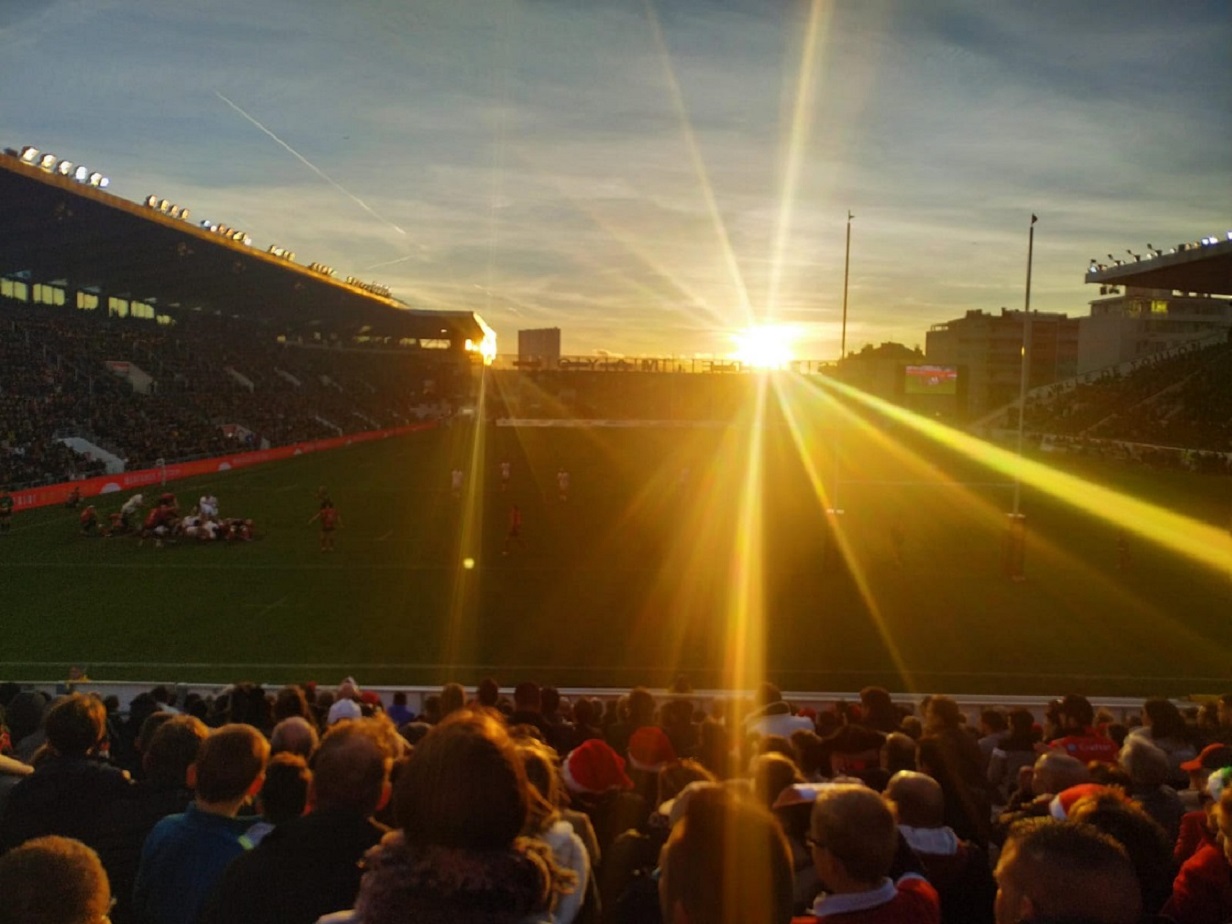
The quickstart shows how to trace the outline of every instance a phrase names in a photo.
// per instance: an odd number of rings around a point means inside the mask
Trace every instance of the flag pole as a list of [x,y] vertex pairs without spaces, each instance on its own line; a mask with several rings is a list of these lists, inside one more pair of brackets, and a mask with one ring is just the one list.
[[846,338],[848,306],[849,271],[851,243],[851,224],[854,216],[849,209],[847,218],[843,302],[840,355],[840,362],[846,357]]
[[1021,354],[1020,390],[1018,405],[1017,445],[1012,512],[1007,516],[1009,523],[1005,546],[1005,572],[1010,579],[1016,582],[1024,581],[1026,516],[1021,512],[1021,472],[1023,463],[1026,399],[1028,390],[1032,343],[1032,320],[1030,306],[1033,257],[1034,227],[1039,218],[1032,213],[1029,228],[1027,266]]
[[1032,343],[1032,326],[1030,309],[1033,253],[1034,226],[1038,219],[1036,215],[1032,214],[1029,229],[1029,236],[1021,358],[1019,408],[1017,434],[1017,447],[1018,465],[1015,476],[1013,506],[1013,513],[1016,517],[1020,511],[1021,479],[1021,466],[1024,436],[1026,400],[1029,382],[1030,354]]

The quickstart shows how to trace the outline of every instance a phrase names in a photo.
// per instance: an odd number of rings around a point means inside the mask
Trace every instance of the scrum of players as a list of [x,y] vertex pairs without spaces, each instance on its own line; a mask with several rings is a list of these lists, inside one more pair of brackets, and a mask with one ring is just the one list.
[[236,541],[251,541],[254,536],[253,519],[220,516],[218,498],[211,494],[205,494],[187,515],[182,514],[176,496],[170,492],[164,492],[146,509],[145,495],[138,493],[128,498],[118,511],[110,512],[105,523],[94,505],[88,505],[78,514],[81,535],[108,538],[123,536],[135,536],[142,546],[150,540],[155,547],[162,547],[165,543],[183,540],[199,542]]

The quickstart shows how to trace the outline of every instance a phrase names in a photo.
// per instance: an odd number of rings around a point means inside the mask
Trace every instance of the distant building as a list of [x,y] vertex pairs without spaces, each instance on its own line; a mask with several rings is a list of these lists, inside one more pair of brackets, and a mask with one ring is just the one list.
[[1122,294],[1117,290],[1090,302],[1090,316],[1082,319],[1079,347],[1078,374],[1095,371],[1139,359],[1190,341],[1228,334],[1232,329],[1232,301],[1218,297],[1174,295],[1170,291],[1129,287]]
[[559,328],[520,330],[518,334],[518,367],[526,369],[556,369],[561,359],[561,332]]
[[[965,383],[966,415],[977,416],[1018,399],[1021,387],[1021,360],[1024,335],[1024,311],[1002,308],[997,315],[978,310],[968,311],[964,317],[932,325],[926,335],[926,356],[929,363],[961,366]],[[1078,374],[1080,319],[1057,313],[1032,312],[1029,388],[1052,383]]]

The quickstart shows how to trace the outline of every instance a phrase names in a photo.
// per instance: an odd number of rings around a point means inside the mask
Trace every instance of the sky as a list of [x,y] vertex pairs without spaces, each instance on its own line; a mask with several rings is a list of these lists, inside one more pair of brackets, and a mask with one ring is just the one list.
[[758,322],[793,326],[799,359],[836,359],[841,336],[847,215],[852,213],[847,349],[890,341],[923,347],[928,327],[976,310],[1024,307],[1030,215],[1036,214],[1031,309],[1084,315],[1095,292],[1081,281],[1090,259],[1193,240],[1232,229],[1232,19],[1227,0],[1081,2],[986,0],[269,0],[0,0],[0,146],[33,145],[108,174],[113,193],[138,202],[152,193],[251,234],[256,248],[277,245],[390,289],[412,307],[477,311],[496,332],[501,353],[515,352],[517,330],[559,326],[567,355],[728,355],[736,330]]

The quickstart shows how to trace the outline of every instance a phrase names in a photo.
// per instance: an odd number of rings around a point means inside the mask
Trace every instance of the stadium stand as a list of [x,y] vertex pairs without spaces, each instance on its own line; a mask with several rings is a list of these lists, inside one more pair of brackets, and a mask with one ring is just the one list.
[[[169,462],[399,426],[446,412],[464,397],[469,382],[450,361],[398,346],[290,339],[258,321],[214,316],[186,316],[172,326],[141,319],[112,318],[0,299],[0,480],[14,488],[68,481],[104,471],[104,452],[131,471]],[[74,451],[69,442],[98,448],[102,453]]]
[[[763,913],[739,920],[826,919],[847,909],[883,910],[876,920],[994,921],[993,874],[1003,891],[995,920],[1176,921],[1224,920],[1232,910],[1225,895],[1204,886],[1229,872],[1221,834],[1232,827],[1232,695],[1183,715],[1164,701],[1148,701],[1127,727],[1077,693],[1053,702],[1036,720],[1037,760],[1003,791],[985,781],[988,758],[1013,731],[989,734],[988,709],[976,721],[946,696],[894,702],[880,688],[861,691],[861,704],[830,702],[817,709],[782,700],[781,716],[801,726],[788,739],[766,730],[764,697],[708,702],[684,688],[655,694],[637,687],[605,709],[585,697],[553,696],[549,717],[489,681],[472,692],[450,683],[439,694],[451,709],[414,711],[397,726],[383,696],[347,678],[334,689],[308,684],[271,691],[243,682],[203,695],[161,687],[141,691],[123,711],[87,692],[49,699],[11,683],[0,685],[0,851],[8,853],[40,836],[72,836],[100,854],[111,879],[141,899],[143,877],[187,851],[209,854],[210,878],[191,882],[202,920],[340,921],[455,920],[638,922],[676,919],[675,904],[717,922],[726,894],[753,892]],[[750,877],[743,888],[699,896],[689,877],[712,867],[727,837],[739,837],[747,856],[733,876]],[[273,809],[287,775],[308,785],[308,814],[284,819]],[[1118,881],[1112,916],[1092,916],[1081,882]],[[298,756],[275,756],[265,777],[266,737],[282,749],[288,721],[321,733],[305,735]],[[1190,782],[1140,784],[1143,765],[1166,767],[1179,747],[1190,757],[1178,765]],[[113,922],[179,920],[176,907],[142,919],[125,893],[112,912]],[[951,825],[979,805],[984,836],[964,836]],[[1167,840],[1158,818],[1163,804],[1189,810]],[[897,773],[904,741],[924,773]],[[984,761],[970,773],[955,770],[967,759]],[[765,838],[768,848],[750,849],[748,837]],[[354,865],[366,853],[365,876]]]
[[1090,454],[1118,456],[1162,467],[1177,467],[1223,475],[1232,470],[1232,344],[1223,343],[1194,348],[1142,364],[1124,376],[1114,372],[1067,389],[1058,387],[1027,404],[1026,426],[1053,447]]

